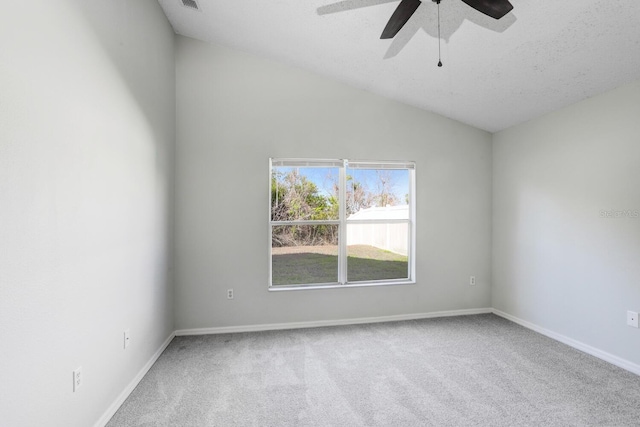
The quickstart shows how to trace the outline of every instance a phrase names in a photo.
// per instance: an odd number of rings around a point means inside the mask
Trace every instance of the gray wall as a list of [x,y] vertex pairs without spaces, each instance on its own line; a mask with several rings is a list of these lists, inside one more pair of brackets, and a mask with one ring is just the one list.
[[[361,91],[311,73],[221,47],[178,36],[176,65],[177,69],[176,252],[176,329],[352,318],[487,307],[490,303],[491,161],[491,135],[466,125]],[[268,157],[338,158],[415,160],[417,164],[417,285],[281,292],[268,292]],[[235,289],[235,300],[226,300],[227,288]],[[477,276],[477,287],[469,287],[469,278],[472,274]]]
[[[493,307],[532,323],[635,363],[640,364],[640,330],[626,326],[626,310],[640,311],[640,217],[635,216],[640,209],[640,81],[494,135],[493,186]],[[620,215],[616,218],[602,217],[602,211],[631,210],[631,216]]]
[[[175,136],[175,80],[173,32],[155,0],[71,1],[36,0],[4,2],[0,21],[0,426],[89,426],[95,423],[173,331],[172,290],[169,270],[173,155]],[[78,392],[72,393],[72,369],[83,366],[84,384]],[[132,340],[129,350],[123,350],[123,330],[130,327]]]

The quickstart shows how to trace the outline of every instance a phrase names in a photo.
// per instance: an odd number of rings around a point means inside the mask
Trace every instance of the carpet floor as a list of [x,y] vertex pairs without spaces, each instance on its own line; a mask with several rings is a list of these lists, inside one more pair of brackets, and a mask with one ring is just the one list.
[[111,420],[107,427],[131,426],[510,426],[640,426],[640,377],[494,315],[490,314],[374,324],[249,333],[176,337]]

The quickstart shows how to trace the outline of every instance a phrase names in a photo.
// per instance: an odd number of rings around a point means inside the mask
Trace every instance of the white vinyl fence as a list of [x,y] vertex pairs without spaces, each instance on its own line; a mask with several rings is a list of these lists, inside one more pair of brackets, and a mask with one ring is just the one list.
[[[403,255],[408,255],[409,233],[409,223],[359,223],[357,224],[348,224],[347,229],[347,245],[369,245]],[[375,207],[363,209],[350,216],[347,220],[372,220],[395,219],[409,219],[408,205],[400,206]]]

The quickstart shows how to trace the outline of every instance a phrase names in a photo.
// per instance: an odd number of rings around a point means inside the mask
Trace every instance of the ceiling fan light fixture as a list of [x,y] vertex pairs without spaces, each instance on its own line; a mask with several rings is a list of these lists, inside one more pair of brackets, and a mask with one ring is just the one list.
[[[409,20],[420,5],[422,0],[402,0],[387,23],[380,38],[385,39],[393,38],[403,27]],[[482,13],[495,19],[500,19],[514,8],[508,0],[461,0],[466,4]],[[431,0],[439,6],[441,0]]]
[[[409,20],[421,4],[423,0],[401,0],[385,27],[380,38],[385,39],[393,38],[403,27]],[[508,0],[461,0],[466,4],[484,14],[497,20],[501,18],[514,8]],[[439,9],[441,0],[431,0],[437,5],[438,39],[438,48],[439,60],[437,66],[442,68],[441,53],[440,16]]]

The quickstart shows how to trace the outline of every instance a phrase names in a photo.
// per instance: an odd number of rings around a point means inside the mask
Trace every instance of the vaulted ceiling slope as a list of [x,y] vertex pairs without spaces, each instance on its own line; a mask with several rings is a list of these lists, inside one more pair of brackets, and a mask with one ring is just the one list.
[[430,0],[424,0],[412,17],[393,39],[380,40],[381,33],[400,0],[285,0],[269,1],[247,0],[197,0],[198,11],[183,5],[195,0],[159,0],[176,33],[204,41],[217,43],[271,58],[324,75],[390,98],[449,117],[491,132],[501,130],[640,78],[640,0],[581,0],[543,1],[510,0],[515,9],[499,20],[489,18],[459,0],[442,0],[440,6],[442,67],[438,68],[438,38],[437,5]]

